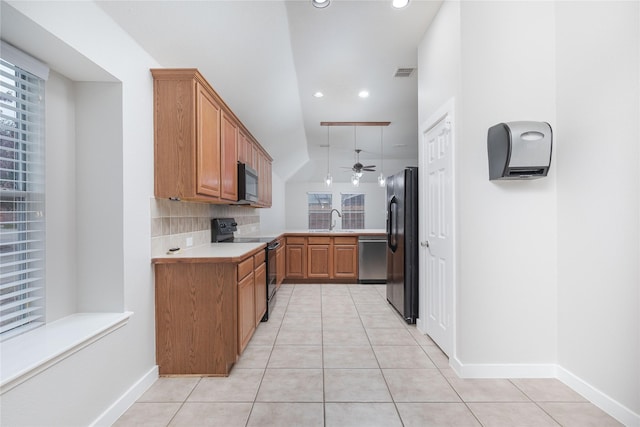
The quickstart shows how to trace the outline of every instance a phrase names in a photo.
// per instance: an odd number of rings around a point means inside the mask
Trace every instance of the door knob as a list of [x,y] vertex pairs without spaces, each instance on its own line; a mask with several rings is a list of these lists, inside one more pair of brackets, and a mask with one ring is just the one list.
[[429,245],[429,241],[427,240],[428,241],[424,241],[419,244],[423,247],[429,248],[430,247]]

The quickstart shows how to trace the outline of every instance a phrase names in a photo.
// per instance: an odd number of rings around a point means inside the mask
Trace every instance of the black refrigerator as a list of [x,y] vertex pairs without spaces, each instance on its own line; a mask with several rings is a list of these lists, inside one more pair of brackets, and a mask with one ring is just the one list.
[[387,178],[386,208],[387,212],[387,300],[402,316],[408,324],[415,323],[418,316],[418,215],[418,167],[407,167],[402,171]]

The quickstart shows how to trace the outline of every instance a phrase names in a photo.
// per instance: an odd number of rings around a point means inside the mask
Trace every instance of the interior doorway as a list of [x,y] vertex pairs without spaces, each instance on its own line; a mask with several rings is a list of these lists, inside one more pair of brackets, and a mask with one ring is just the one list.
[[420,269],[419,293],[420,299],[418,329],[425,333],[449,356],[453,355],[455,339],[455,264],[454,165],[454,100],[450,99],[420,127],[419,156],[419,185],[420,189],[419,222],[420,247],[419,251]]

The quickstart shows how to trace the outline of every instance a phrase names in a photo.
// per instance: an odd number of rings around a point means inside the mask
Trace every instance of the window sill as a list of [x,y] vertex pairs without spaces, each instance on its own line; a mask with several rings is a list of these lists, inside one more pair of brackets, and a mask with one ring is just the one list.
[[133,312],[122,313],[80,313],[71,315],[0,343],[0,394],[4,393],[89,345],[125,325]]

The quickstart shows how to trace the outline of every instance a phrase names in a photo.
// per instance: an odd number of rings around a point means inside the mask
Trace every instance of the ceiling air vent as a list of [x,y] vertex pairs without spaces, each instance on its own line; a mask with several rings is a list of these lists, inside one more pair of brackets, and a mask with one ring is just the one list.
[[410,77],[413,73],[415,70],[415,68],[397,68],[397,70],[395,72],[394,77]]

